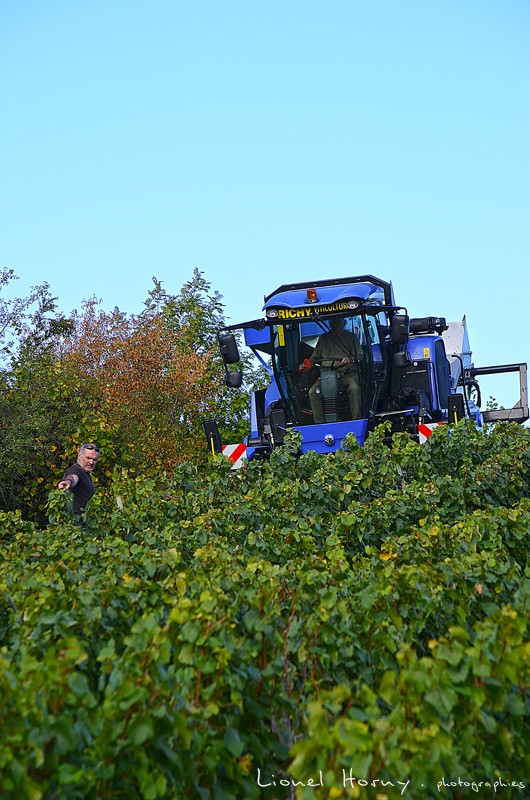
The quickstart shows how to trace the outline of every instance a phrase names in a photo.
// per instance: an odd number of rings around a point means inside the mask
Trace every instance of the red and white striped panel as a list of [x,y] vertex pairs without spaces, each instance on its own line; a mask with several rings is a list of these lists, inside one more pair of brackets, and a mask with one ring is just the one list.
[[431,436],[434,429],[444,423],[436,422],[438,423],[420,424],[418,425],[419,443],[422,444]]
[[234,468],[239,468],[245,465],[243,460],[246,456],[246,445],[243,443],[240,444],[232,445],[222,445],[222,452],[228,459],[232,463]]

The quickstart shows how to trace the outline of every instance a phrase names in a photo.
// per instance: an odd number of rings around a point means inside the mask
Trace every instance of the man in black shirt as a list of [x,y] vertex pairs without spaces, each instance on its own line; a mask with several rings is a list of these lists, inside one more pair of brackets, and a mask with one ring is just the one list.
[[58,485],[59,490],[70,490],[73,494],[73,508],[74,514],[78,515],[84,512],[87,504],[94,494],[95,490],[90,474],[97,464],[100,452],[100,448],[94,444],[84,443],[79,450],[77,462],[68,468],[63,478]]

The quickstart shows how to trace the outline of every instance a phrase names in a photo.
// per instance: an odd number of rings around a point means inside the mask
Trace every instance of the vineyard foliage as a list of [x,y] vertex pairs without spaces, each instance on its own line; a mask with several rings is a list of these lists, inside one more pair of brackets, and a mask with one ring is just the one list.
[[530,524],[530,431],[511,424],[498,424],[488,435],[463,422],[451,430],[440,427],[423,447],[401,434],[388,449],[378,429],[361,449],[353,441],[332,457],[308,453],[298,459],[295,433],[265,461],[233,473],[220,455],[203,468],[186,463],[156,477],[131,475],[119,467],[93,500],[83,530],[70,518],[64,493],[49,491],[47,528],[39,528],[18,512],[0,513],[0,796],[19,799],[196,798],[203,800],[296,798],[492,797],[494,780],[504,782],[495,794],[506,798],[523,797],[530,778],[530,678],[528,533]]

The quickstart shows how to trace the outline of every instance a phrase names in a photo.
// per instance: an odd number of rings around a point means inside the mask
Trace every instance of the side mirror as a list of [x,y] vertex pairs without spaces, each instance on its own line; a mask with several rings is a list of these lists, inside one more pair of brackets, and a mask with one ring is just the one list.
[[240,361],[240,355],[238,349],[237,342],[234,334],[225,334],[219,336],[219,346],[221,355],[225,364],[226,365],[235,363]]
[[230,388],[239,388],[241,385],[243,376],[241,371],[230,371],[226,370],[225,381],[226,385]]
[[393,344],[398,345],[406,344],[409,340],[409,317],[405,314],[397,314],[392,318],[391,329],[391,337]]

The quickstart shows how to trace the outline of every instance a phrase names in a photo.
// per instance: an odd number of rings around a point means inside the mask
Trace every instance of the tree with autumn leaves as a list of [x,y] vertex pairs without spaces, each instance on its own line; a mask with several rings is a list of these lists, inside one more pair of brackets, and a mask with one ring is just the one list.
[[[225,321],[221,295],[213,290],[197,268],[178,294],[169,294],[155,277],[141,313],[130,315],[116,308],[108,313],[95,298],[90,299],[37,347],[31,325],[18,340],[18,346],[2,369],[2,428],[0,432],[0,447],[10,449],[9,474],[0,464],[0,481],[10,488],[0,500],[3,510],[22,508],[29,517],[42,515],[47,495],[57,476],[74,458],[81,441],[96,441],[104,450],[96,478],[104,484],[116,469],[128,469],[132,475],[169,472],[184,461],[200,462],[207,455],[202,420],[216,415],[223,420],[233,442],[242,437],[247,424],[248,392],[227,393],[223,380],[224,372],[217,345],[217,334]],[[46,310],[53,315],[56,307],[51,301]]]

